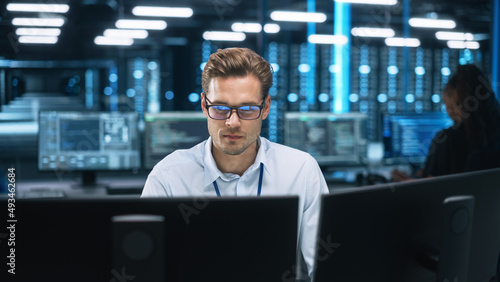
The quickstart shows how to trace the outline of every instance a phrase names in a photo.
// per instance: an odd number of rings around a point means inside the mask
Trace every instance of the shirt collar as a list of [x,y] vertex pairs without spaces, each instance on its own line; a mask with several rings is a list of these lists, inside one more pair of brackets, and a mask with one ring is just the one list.
[[[218,169],[212,154],[213,139],[209,137],[206,142],[204,148],[203,156],[205,168],[203,186],[206,190],[207,187],[212,187],[214,181],[219,178],[227,179],[227,177]],[[264,138],[259,136],[257,140],[259,147],[255,161],[246,171],[258,170],[260,167],[260,163],[264,163],[265,173],[270,174],[266,153],[269,148],[268,141]]]

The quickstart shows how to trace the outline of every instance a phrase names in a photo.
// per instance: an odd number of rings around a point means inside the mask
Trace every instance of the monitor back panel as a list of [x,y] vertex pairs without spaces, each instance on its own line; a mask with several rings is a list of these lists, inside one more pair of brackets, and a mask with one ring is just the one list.
[[[395,184],[382,185],[326,195],[322,200],[322,211],[317,249],[315,282],[334,281],[436,281],[436,273],[428,268],[424,262],[430,257],[439,253],[440,240],[443,217],[443,200],[448,197],[459,195],[473,195],[475,199],[469,261],[468,278],[459,277],[457,281],[487,281],[495,275],[500,249],[500,169],[453,175]],[[454,281],[455,277],[450,277],[448,281]]]
[[[108,281],[134,275],[121,269],[114,269],[112,261],[113,231],[110,217],[117,215],[140,214],[159,215],[164,216],[164,250],[157,250],[164,253],[164,268],[166,281],[281,281],[283,275],[291,271],[296,259],[298,197],[273,197],[271,198],[225,198],[161,199],[37,200],[19,200],[16,206],[16,276],[17,281]],[[133,281],[144,281],[138,277]]]

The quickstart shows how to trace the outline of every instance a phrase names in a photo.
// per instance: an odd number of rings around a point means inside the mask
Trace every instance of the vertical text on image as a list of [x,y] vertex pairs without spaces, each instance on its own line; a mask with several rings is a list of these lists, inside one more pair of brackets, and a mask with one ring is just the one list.
[[7,173],[8,187],[8,194],[7,203],[8,215],[7,222],[8,240],[7,245],[10,247],[8,251],[7,261],[8,261],[7,265],[9,266],[7,271],[11,274],[15,275],[15,267],[16,257],[15,253],[16,241],[16,234],[15,232],[17,220],[15,214],[15,205],[16,187],[15,168],[9,168]]

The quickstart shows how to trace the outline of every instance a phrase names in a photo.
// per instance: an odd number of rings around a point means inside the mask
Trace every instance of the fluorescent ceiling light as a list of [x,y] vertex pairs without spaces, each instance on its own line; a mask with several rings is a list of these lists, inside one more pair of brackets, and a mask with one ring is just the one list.
[[315,22],[319,23],[327,21],[326,20],[326,15],[323,13],[301,12],[281,11],[275,11],[270,14],[272,20],[276,21],[280,21],[303,22]]
[[132,9],[132,13],[137,16],[141,16],[164,17],[175,17],[188,18],[193,15],[193,11],[191,8],[169,7],[162,7],[142,6],[137,6]]
[[456,49],[478,49],[480,48],[480,44],[476,41],[448,41],[447,44],[449,48]]
[[351,30],[351,34],[354,36],[365,37],[383,37],[381,38],[393,37],[395,34],[394,30],[389,28],[376,28],[360,27],[356,27]]
[[345,36],[341,35],[327,35],[317,34],[313,34],[308,37],[308,41],[311,43],[320,44],[333,44],[342,45],[347,43],[349,39]]
[[278,33],[280,30],[280,26],[277,24],[265,24],[264,27],[264,31],[267,33]]
[[361,4],[380,5],[393,5],[397,4],[397,0],[333,0],[336,2],[342,3]]
[[64,13],[68,12],[69,8],[69,5],[63,4],[28,4],[14,3],[10,3],[12,4],[7,4],[7,7],[6,7],[8,11],[25,12],[36,12],[57,13]]
[[395,37],[385,38],[385,42],[387,46],[398,47],[416,47],[420,46],[420,42],[418,39],[414,38],[405,38]]
[[[257,33],[261,32],[262,28],[261,24],[257,23],[245,23],[237,22],[233,24],[232,23],[231,29],[236,32]],[[280,31],[280,26],[276,24],[265,24],[264,27],[264,32],[269,33],[276,33]]]
[[437,39],[442,40],[463,40],[461,41],[468,40],[473,40],[474,38],[473,34],[469,33],[453,32],[440,31],[435,33],[435,35]]
[[486,40],[490,38],[490,37],[488,33],[482,33],[480,34],[474,34],[473,36],[473,40],[477,41]]
[[456,27],[456,25],[455,21],[451,20],[434,19],[422,18],[411,18],[409,21],[410,26],[414,27],[431,28],[435,28],[452,29]]
[[220,41],[241,41],[245,40],[246,37],[244,33],[238,32],[233,32],[213,31],[207,31],[203,33],[203,37],[205,40]]
[[94,40],[95,44],[98,45],[111,45],[128,46],[132,45],[134,41],[132,38],[114,38],[102,36],[97,36]]
[[44,26],[57,27],[61,27],[64,23],[65,22],[63,18],[15,18],[12,20],[12,24],[16,26]]
[[61,32],[62,31],[58,28],[20,28],[16,29],[16,34],[20,36],[24,35],[29,36],[59,36]]
[[231,29],[236,32],[258,33],[261,32],[262,28],[261,24],[257,23],[245,23],[237,22],[232,24]]
[[33,44],[53,44],[57,43],[58,39],[58,37],[56,36],[20,36],[18,40],[19,40],[20,43]]
[[163,30],[167,27],[167,23],[165,21],[159,20],[125,20],[124,19],[116,21],[115,25],[117,28],[124,29],[137,29],[156,30]]
[[143,39],[147,37],[148,37],[148,33],[146,30],[134,29],[106,29],[103,33],[105,37],[126,38],[130,38]]

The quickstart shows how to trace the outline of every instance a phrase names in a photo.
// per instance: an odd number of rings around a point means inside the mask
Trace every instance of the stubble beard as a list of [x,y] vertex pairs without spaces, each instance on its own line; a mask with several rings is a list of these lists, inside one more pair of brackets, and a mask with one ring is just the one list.
[[251,141],[247,139],[247,135],[242,137],[243,140],[225,142],[222,140],[226,139],[222,136],[227,133],[222,134],[221,132],[219,140],[219,149],[225,154],[233,156],[239,155],[246,151],[246,150],[256,142],[256,140]]

